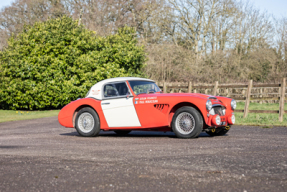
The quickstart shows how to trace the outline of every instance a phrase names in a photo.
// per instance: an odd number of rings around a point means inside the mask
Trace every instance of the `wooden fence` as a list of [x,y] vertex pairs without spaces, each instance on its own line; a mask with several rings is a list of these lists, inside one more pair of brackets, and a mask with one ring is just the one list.
[[[284,111],[284,101],[286,100],[285,96],[286,92],[286,78],[282,78],[282,83],[274,84],[254,84],[251,79],[248,84],[219,84],[217,80],[214,84],[204,85],[193,85],[192,82],[184,83],[169,83],[165,82],[157,84],[161,87],[164,93],[173,92],[201,93],[208,94],[216,96],[223,96],[230,97],[238,101],[245,101],[245,105],[244,110],[235,110],[235,112],[244,112],[243,118],[247,117],[248,113],[279,113],[279,121],[282,122],[283,120],[283,116],[284,112],[287,113],[287,111]],[[279,110],[249,110],[249,103],[252,101],[269,101],[267,100],[279,101]],[[277,91],[273,91],[277,89]],[[240,92],[237,91],[240,90]]]

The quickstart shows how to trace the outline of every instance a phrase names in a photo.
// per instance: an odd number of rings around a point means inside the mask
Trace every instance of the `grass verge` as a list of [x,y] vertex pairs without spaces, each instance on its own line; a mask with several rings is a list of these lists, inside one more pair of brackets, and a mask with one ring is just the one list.
[[60,110],[56,110],[38,111],[23,111],[5,110],[0,110],[0,122],[14,121],[32,119],[36,119],[46,117],[57,116]]
[[284,114],[283,121],[284,122],[279,122],[279,114],[275,114],[257,113],[249,113],[247,117],[248,118],[243,118],[243,113],[235,113],[236,121],[235,125],[247,125],[258,126],[262,126],[265,128],[270,128],[274,126],[283,126],[287,127],[287,114]]
[[[287,128],[287,114],[284,114],[283,121],[284,122],[279,122],[279,114],[258,113],[248,113],[248,114],[247,118],[243,118],[243,113],[235,113],[236,119],[236,125],[246,125],[263,126],[263,128],[270,128],[274,126],[286,126]],[[257,103],[250,103],[249,108],[249,110],[279,110],[279,104],[277,103],[267,103],[263,104]],[[236,110],[237,109],[241,110],[244,109],[245,103],[243,102],[239,102],[238,101]],[[287,104],[284,105],[284,110],[287,110]]]

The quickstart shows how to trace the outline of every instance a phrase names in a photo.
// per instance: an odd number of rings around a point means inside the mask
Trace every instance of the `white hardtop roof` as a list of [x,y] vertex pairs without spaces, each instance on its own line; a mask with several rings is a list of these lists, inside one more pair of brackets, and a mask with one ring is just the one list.
[[[155,82],[152,80],[144,78],[132,77],[119,77],[115,78],[112,78],[100,81],[91,87],[89,94],[85,97],[92,97],[97,99],[102,100],[102,95],[101,90],[102,92],[102,86],[107,83],[115,82],[132,81],[146,81]],[[97,93],[98,94],[93,94],[93,93]]]
[[154,81],[149,79],[136,77],[115,77],[117,78],[112,78],[103,80],[97,83],[98,85],[98,83],[103,84],[112,82],[123,81],[139,80],[150,81],[154,82]]

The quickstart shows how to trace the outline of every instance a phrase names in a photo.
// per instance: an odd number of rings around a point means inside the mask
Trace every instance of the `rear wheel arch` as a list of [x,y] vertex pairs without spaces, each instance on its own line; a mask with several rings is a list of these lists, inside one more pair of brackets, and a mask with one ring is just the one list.
[[169,125],[171,126],[174,113],[180,108],[183,107],[187,106],[188,107],[192,107],[196,109],[200,114],[202,117],[204,124],[204,128],[206,125],[205,118],[204,118],[202,113],[200,109],[194,104],[189,102],[182,102],[180,103],[179,103],[172,107],[172,108],[169,113]]
[[99,117],[95,110],[93,108],[89,107],[85,107],[80,109],[76,116],[75,123],[75,127],[79,135],[87,137],[91,137],[96,136],[98,135],[101,129],[100,128],[100,122]]
[[76,117],[79,111],[84,108],[87,107],[88,107],[94,110],[97,114],[98,116],[99,114],[97,112],[92,106],[88,105],[83,105],[79,106],[74,112],[73,117],[72,121],[73,119],[73,127],[75,127],[75,123]]

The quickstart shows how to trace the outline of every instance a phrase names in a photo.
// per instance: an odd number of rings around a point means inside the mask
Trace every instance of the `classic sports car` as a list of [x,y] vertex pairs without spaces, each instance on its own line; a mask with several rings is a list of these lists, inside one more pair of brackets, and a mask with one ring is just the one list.
[[82,136],[95,136],[99,134],[100,130],[108,131],[112,130],[118,134],[127,134],[133,130],[173,131],[178,138],[195,138],[203,131],[212,136],[217,136],[226,134],[235,121],[234,111],[236,107],[236,101],[230,98],[193,93],[162,93],[159,87],[151,80],[142,78],[128,77],[120,77],[101,81],[92,86],[85,98],[73,101],[67,105],[59,112],[58,118],[60,125],[70,128],[76,128],[77,132]]

